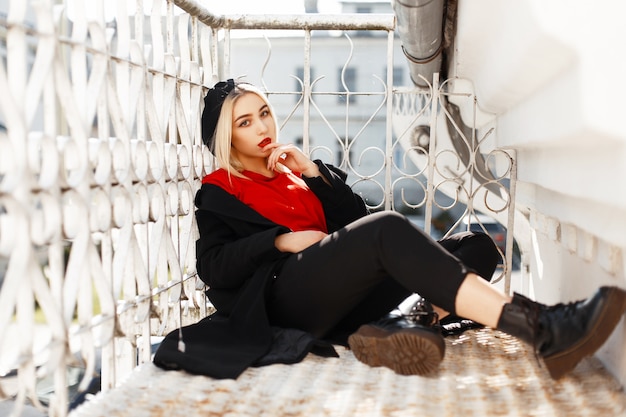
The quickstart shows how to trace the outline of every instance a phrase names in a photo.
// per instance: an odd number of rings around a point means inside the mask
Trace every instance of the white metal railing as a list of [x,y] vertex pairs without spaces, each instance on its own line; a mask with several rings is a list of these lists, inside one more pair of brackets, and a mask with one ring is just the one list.
[[[393,89],[394,15],[213,16],[193,0],[153,1],[148,11],[141,0],[130,12],[125,1],[66,2],[10,0],[0,20],[3,59],[0,68],[0,120],[7,129],[0,130],[0,335],[0,396],[15,399],[14,415],[19,415],[25,403],[45,400],[49,415],[62,416],[68,413],[68,386],[74,384],[68,369],[77,365],[85,369],[80,388],[84,389],[101,364],[102,390],[110,389],[138,364],[151,360],[152,338],[208,315],[210,308],[195,272],[195,226],[193,199],[202,177],[212,169],[213,159],[200,140],[200,111],[206,87],[231,73],[231,31],[243,29],[299,29],[304,37],[302,91],[268,91],[270,95],[293,94],[300,97],[284,114],[284,123],[300,123],[305,151],[343,155],[333,162],[349,171],[355,187],[366,181],[380,187],[383,197],[369,206],[378,209],[396,209],[398,193],[407,208],[424,210],[425,228],[430,231],[434,208],[450,208],[437,202],[436,190],[450,195],[449,185],[471,213],[476,207],[506,214],[512,210],[508,181],[514,179],[514,159],[505,151],[493,150],[491,159],[504,159],[502,175],[479,180],[473,173],[480,158],[475,136],[462,135],[470,161],[449,163],[450,149],[438,150],[436,131],[441,120],[455,120],[440,107],[447,93],[437,79],[430,90]],[[311,30],[381,30],[387,45],[385,78],[380,91],[319,91],[311,74]],[[361,95],[377,97],[378,102],[352,135],[331,127],[324,106],[317,102],[327,95]],[[329,124],[335,142],[311,146],[309,131],[315,122]],[[353,157],[349,154],[360,142],[371,140],[362,132],[375,122],[383,125],[384,137]],[[383,159],[372,173],[360,173],[357,161],[373,149],[382,150]],[[424,119],[430,128],[430,146],[411,141],[411,133]],[[504,190],[496,208],[487,202],[490,183]],[[399,184],[406,179],[425,195],[412,203],[405,195],[411,188]],[[42,395],[41,380],[51,380],[50,395]],[[351,100],[346,100],[343,117],[348,126]],[[420,168],[415,171],[404,170],[405,159]],[[296,108],[303,108],[302,116],[294,116]],[[511,253],[512,235],[505,251]],[[464,98],[475,100],[470,92]]]

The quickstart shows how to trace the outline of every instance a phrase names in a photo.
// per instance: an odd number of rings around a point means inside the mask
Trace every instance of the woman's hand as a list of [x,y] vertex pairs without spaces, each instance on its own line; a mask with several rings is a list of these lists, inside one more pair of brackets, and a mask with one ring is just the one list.
[[293,232],[279,235],[275,239],[275,245],[278,250],[282,252],[296,253],[301,251],[318,242],[328,235],[324,232],[312,230]]
[[299,172],[303,175],[310,178],[320,176],[320,172],[318,166],[313,162],[298,148],[292,144],[271,143],[265,146],[264,150],[272,150],[267,160],[267,168],[271,170],[276,170],[277,164],[281,164],[293,171]]

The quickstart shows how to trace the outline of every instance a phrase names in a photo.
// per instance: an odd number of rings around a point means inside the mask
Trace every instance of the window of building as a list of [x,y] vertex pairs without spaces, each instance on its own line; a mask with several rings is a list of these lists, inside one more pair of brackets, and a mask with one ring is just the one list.
[[404,81],[405,83],[404,76],[405,72],[403,67],[394,66],[393,69],[393,82],[395,86],[404,86]]
[[[405,68],[403,67],[398,66],[394,66],[392,72],[393,70],[393,86],[395,87],[400,86],[404,86],[405,78]],[[386,67],[382,69],[382,74],[381,78],[386,81],[387,77],[387,69]]]
[[[297,67],[295,72],[296,72],[295,76],[299,79],[294,80],[294,91],[299,92],[301,92],[304,86],[300,84],[305,82],[304,81],[304,67]],[[310,78],[312,82],[315,79],[314,74],[314,69],[310,67]],[[296,102],[300,99],[301,95],[295,95],[295,102]]]
[[[360,31],[355,31],[355,36],[360,37],[370,37],[375,36],[376,31],[362,30],[358,30]],[[367,6],[361,5],[356,7],[356,13],[363,14],[368,14],[372,13],[372,6]]]
[[[344,82],[349,92],[357,92],[357,75],[356,68],[346,68],[343,74],[343,83],[342,80],[342,76],[343,68],[339,68],[338,73],[338,91],[345,91]],[[347,94],[345,95],[338,95],[338,102],[342,104],[346,103]],[[349,102],[353,105],[356,101],[356,96],[350,96],[351,101]]]

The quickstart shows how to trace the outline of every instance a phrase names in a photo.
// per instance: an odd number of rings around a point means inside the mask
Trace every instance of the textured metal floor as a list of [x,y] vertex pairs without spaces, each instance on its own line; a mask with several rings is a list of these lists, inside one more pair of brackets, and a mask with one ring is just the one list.
[[137,368],[121,387],[96,396],[72,413],[70,417],[159,416],[244,416],[257,417],[308,416],[391,416],[395,417],[426,416],[584,416],[605,417],[626,415],[626,393],[596,358],[589,358],[580,363],[576,370],[557,382],[551,380],[546,370],[538,365],[532,352],[512,337],[490,329],[480,329],[446,339],[446,356],[438,372],[428,377],[398,375],[385,368],[371,368],[357,361],[349,350],[339,348],[341,359],[324,359],[309,355],[302,363],[295,365],[275,365],[247,370],[238,380],[215,380],[182,372],[162,371],[149,363]]

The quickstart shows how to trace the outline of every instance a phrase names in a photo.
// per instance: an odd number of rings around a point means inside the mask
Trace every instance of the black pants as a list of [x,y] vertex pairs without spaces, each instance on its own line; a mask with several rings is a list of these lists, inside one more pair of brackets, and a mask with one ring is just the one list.
[[268,309],[271,322],[276,325],[297,328],[310,332],[317,337],[327,337],[334,334],[349,334],[360,325],[381,318],[414,292],[440,307],[454,314],[456,294],[467,273],[472,271],[489,280],[494,272],[500,256],[491,238],[485,234],[470,232],[457,234],[447,239],[437,242],[399,213],[386,211],[367,216],[330,235],[318,243],[289,258],[274,283]]

